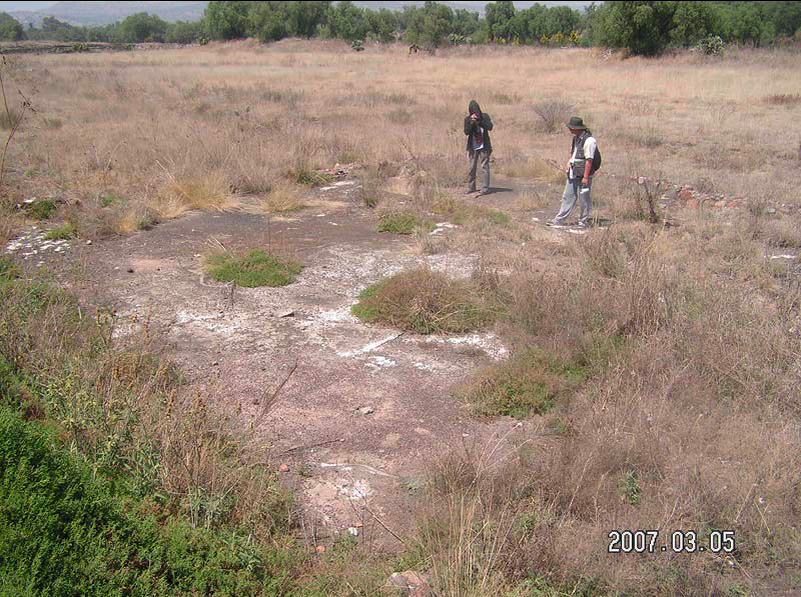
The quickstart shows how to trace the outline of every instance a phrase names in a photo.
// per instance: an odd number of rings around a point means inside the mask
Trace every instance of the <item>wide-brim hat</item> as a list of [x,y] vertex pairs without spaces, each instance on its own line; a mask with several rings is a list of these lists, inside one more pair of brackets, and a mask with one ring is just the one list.
[[574,116],[570,118],[570,119],[566,126],[570,129],[579,130],[585,130],[588,128],[583,122],[582,118]]

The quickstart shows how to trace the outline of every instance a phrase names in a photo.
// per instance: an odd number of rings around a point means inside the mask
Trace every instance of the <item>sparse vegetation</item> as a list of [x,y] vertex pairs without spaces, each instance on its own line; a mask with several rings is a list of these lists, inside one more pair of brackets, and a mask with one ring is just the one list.
[[565,396],[575,391],[576,387],[585,379],[586,373],[583,367],[577,364],[562,363],[540,350],[528,349],[516,353],[508,360],[498,365],[479,372],[464,390],[463,395],[477,414],[487,416],[504,415],[520,419],[535,414],[543,414],[551,409],[560,396]]
[[469,281],[454,279],[426,268],[416,268],[396,275],[381,281],[365,289],[359,296],[359,301],[353,308],[353,314],[366,322],[382,323],[421,334],[429,334],[437,332],[448,332],[461,333],[482,328],[492,322],[496,314],[489,304],[482,300]]
[[67,223],[62,226],[50,230],[46,233],[45,238],[47,240],[68,240],[77,236],[77,230],[71,223]]
[[434,224],[431,220],[425,219],[416,213],[408,211],[384,213],[380,218],[378,229],[379,232],[387,232],[395,234],[412,234],[418,229],[424,232],[434,229]]
[[278,287],[292,283],[302,270],[302,266],[298,261],[274,255],[264,250],[254,250],[240,254],[236,254],[229,252],[221,252],[209,256],[206,261],[207,270],[214,279],[223,282],[231,282],[238,286],[249,288],[265,286]]
[[[34,223],[23,216],[63,217],[82,238],[100,238],[144,228],[192,209],[218,211],[263,198],[270,214],[296,209],[300,187],[330,183],[334,165],[359,161],[362,188],[333,190],[351,215],[373,222],[368,206],[391,213],[401,206],[420,218],[413,226],[416,244],[436,269],[409,269],[365,289],[353,311],[360,319],[422,334],[492,330],[512,355],[475,373],[458,392],[481,418],[505,415],[527,420],[510,435],[439,459],[429,483],[409,483],[422,524],[406,536],[402,561],[356,545],[363,538],[340,541],[320,558],[292,550],[302,531],[288,538],[291,501],[271,473],[262,435],[252,435],[241,421],[264,404],[232,403],[189,388],[159,347],[170,346],[140,319],[123,341],[115,312],[87,306],[40,279],[27,279],[35,265],[0,257],[0,375],[4,453],[16,465],[38,454],[42,483],[33,487],[8,467],[5,486],[19,531],[40,536],[30,547],[48,552],[69,583],[129,581],[144,594],[375,595],[400,562],[430,572],[436,594],[471,596],[643,595],[695,597],[758,592],[765,578],[776,591],[798,589],[801,540],[797,531],[799,466],[798,264],[798,247],[797,138],[776,143],[798,101],[797,54],[779,49],[762,52],[729,44],[724,55],[711,59],[696,52],[645,61],[574,48],[567,51],[508,46],[439,48],[431,70],[399,48],[370,46],[358,55],[346,43],[289,40],[254,50],[249,42],[216,43],[185,50],[25,57],[24,68],[8,70],[8,90],[37,88],[37,116],[46,127],[13,139],[0,206],[0,236],[4,241]],[[594,181],[594,214],[612,225],[574,236],[537,225],[530,212],[557,208],[569,136],[531,134],[531,116],[520,109],[545,88],[564,91],[577,80],[598,103],[575,107],[597,134],[608,168]],[[497,210],[495,197],[464,200],[461,119],[479,77],[499,133],[493,175],[522,177],[519,201]],[[606,554],[610,528],[681,530],[735,529],[736,553],[624,557]],[[301,265],[266,251],[214,255],[206,264],[213,276],[242,286],[292,282]],[[58,553],[50,518],[25,514],[69,508],[83,517],[63,535],[82,533],[84,549]],[[476,255],[481,267],[472,279],[445,275],[455,253]],[[17,591],[32,559],[28,552],[0,553]],[[725,202],[687,198],[649,181],[666,180],[725,198]],[[33,195],[64,198],[45,207],[15,208]],[[498,13],[496,41],[508,36],[510,19]],[[427,219],[457,225],[429,236]],[[58,126],[47,125],[50,106],[58,106]],[[458,357],[476,363],[481,349]],[[636,90],[627,83],[631,68],[637,71]],[[656,148],[660,164],[642,159]]]
[[30,203],[24,205],[26,215],[37,220],[47,220],[54,214],[57,209],[55,201],[48,199],[36,200]]

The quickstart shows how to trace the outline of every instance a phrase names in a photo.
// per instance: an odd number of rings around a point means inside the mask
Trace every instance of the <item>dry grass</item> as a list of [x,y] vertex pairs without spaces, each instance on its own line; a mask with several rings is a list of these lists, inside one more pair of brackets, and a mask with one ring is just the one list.
[[229,186],[224,176],[216,174],[196,178],[173,180],[163,187],[152,204],[153,208],[158,216],[163,219],[172,219],[180,216],[190,210],[222,211],[235,208],[240,204],[232,197]]
[[[507,316],[501,324],[519,370],[487,372],[493,389],[529,374],[534,388],[550,387],[550,436],[537,419],[512,459],[505,443],[448,462],[432,488],[421,531],[421,547],[441,595],[550,594],[542,583],[574,594],[721,595],[760,591],[762,577],[788,586],[801,565],[799,438],[799,294],[797,272],[766,257],[770,246],[795,250],[800,245],[797,222],[789,216],[769,218],[768,204],[798,204],[794,144],[777,151],[801,84],[796,53],[733,49],[716,61],[681,53],[656,60],[604,58],[593,51],[465,46],[442,51],[423,68],[399,47],[378,47],[356,54],[343,43],[287,41],[262,47],[249,42],[109,55],[30,56],[13,72],[10,91],[35,89],[39,118],[26,125],[10,149],[8,197],[63,195],[74,202],[64,215],[85,239],[141,228],[192,209],[229,209],[245,197],[262,196],[270,213],[295,209],[296,185],[318,184],[317,169],[360,161],[365,167],[362,203],[373,207],[388,189],[413,195],[413,210],[460,224],[473,249],[494,257],[503,276],[483,280]],[[575,106],[603,147],[604,165],[593,194],[614,222],[613,228],[558,242],[520,230],[507,214],[454,198],[449,191],[465,182],[463,119],[477,79],[482,81],[481,106],[492,115],[494,153],[500,174],[541,181],[513,210],[546,206],[542,184],[555,184],[569,145],[568,135],[532,135],[530,106],[581,81],[585,100]],[[196,496],[249,495],[230,511],[243,522],[265,496],[263,481],[236,467],[213,479],[214,462],[195,459],[201,442],[209,459],[223,458],[222,422],[211,420],[205,399],[177,395],[168,413],[147,395],[132,398],[112,387],[105,396],[145,416],[133,455],[155,450],[168,466],[154,477],[174,491],[199,521],[211,521],[231,504]],[[471,329],[487,322],[485,304],[464,306],[465,297],[478,295],[472,281],[439,283],[428,271],[389,287],[387,322],[422,331]],[[612,529],[734,529],[739,550],[729,559],[708,554],[627,557],[606,555],[607,533]],[[631,183],[629,176],[668,180],[751,200],[727,222],[701,209],[676,227],[664,228],[655,189]],[[42,319],[30,336],[20,335],[16,310],[5,310],[3,348],[45,373],[68,339],[49,335],[55,314]],[[581,368],[581,378],[562,384],[527,371],[526,349]],[[85,359],[75,367],[82,385],[116,378],[108,373],[133,358],[117,352],[106,362]],[[418,234],[418,249],[426,254],[462,247],[459,239]],[[16,223],[4,198],[0,236],[9,236]],[[454,328],[442,327],[452,306],[471,315]],[[57,399],[70,405],[77,397],[60,392]],[[158,364],[148,379],[162,380]],[[104,202],[110,192],[126,200]],[[109,411],[93,404],[93,417]]]

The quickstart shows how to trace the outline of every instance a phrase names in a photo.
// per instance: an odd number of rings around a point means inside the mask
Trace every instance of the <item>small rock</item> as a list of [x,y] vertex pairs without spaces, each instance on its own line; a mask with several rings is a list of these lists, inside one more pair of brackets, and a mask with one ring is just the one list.
[[134,273],[134,269],[132,268],[128,268],[127,271],[127,273]]
[[350,527],[348,528],[348,532],[351,536],[355,537],[358,537],[359,533],[359,529],[355,527]]
[[398,590],[401,595],[407,595],[411,597],[426,597],[433,594],[428,580],[420,573],[413,571],[406,571],[392,574],[388,582],[390,586]]
[[93,243],[93,241],[91,240],[87,240],[86,243],[86,245],[92,245]]
[[374,408],[369,406],[364,406],[366,407],[361,407],[357,409],[360,414],[365,415],[369,415],[375,413]]
[[316,552],[319,554],[324,554],[326,551],[326,546],[322,545],[318,545],[316,548]]
[[772,215],[776,213],[776,209],[772,207],[768,207],[766,210],[767,213]]
[[284,463],[279,466],[279,472],[280,472],[284,473],[289,472],[290,468],[288,464]]
[[642,176],[640,176],[639,178],[638,176],[637,182],[640,186],[641,185],[645,184],[646,180],[646,178]]
[[295,315],[295,311],[293,310],[286,310],[288,311],[279,312],[277,315],[278,318],[294,317]]

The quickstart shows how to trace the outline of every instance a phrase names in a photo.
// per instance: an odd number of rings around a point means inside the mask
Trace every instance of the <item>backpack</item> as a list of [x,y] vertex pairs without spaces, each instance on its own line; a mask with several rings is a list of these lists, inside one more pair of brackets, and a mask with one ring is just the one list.
[[602,159],[600,149],[596,146],[591,168],[590,175],[594,175],[600,168],[602,163]]

